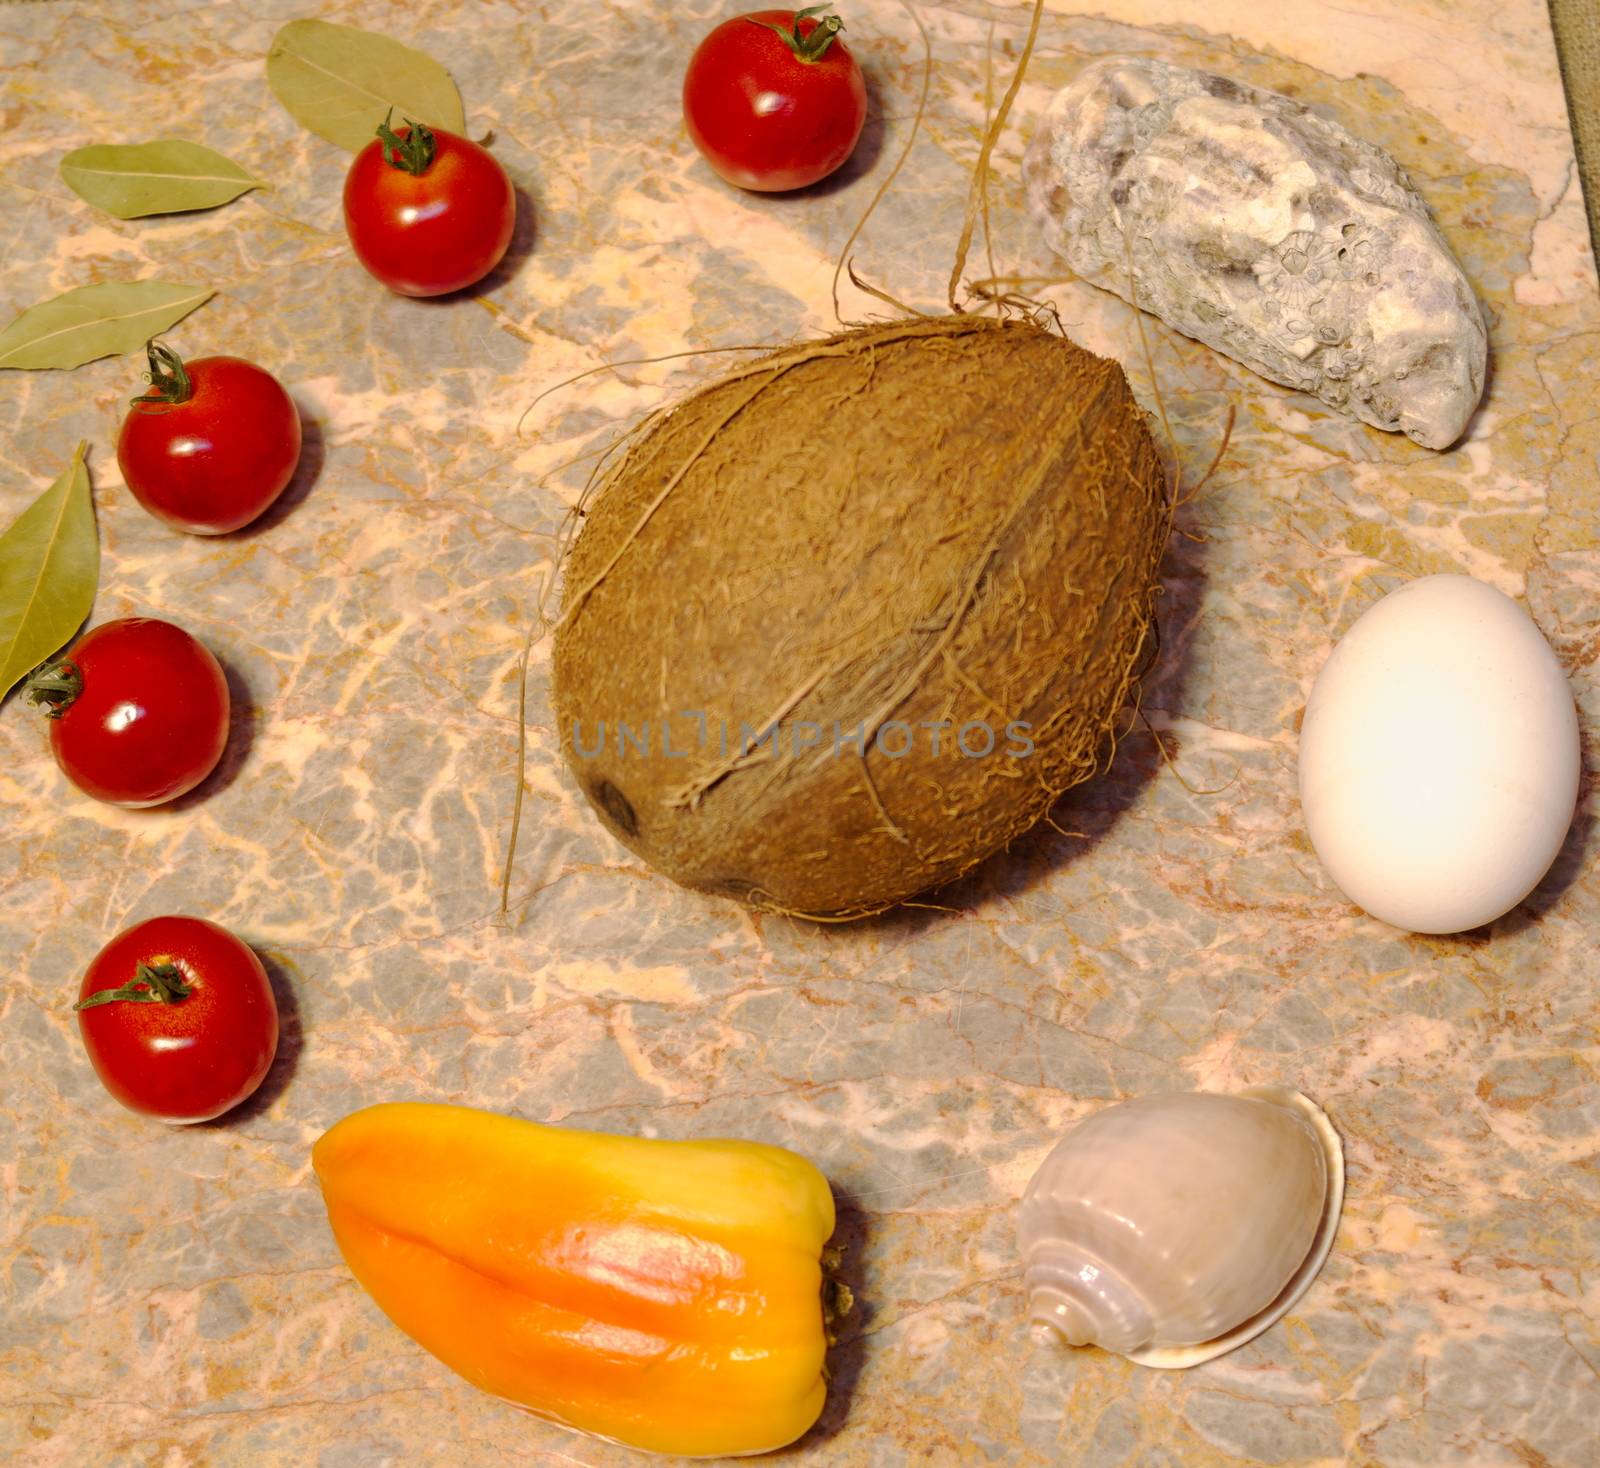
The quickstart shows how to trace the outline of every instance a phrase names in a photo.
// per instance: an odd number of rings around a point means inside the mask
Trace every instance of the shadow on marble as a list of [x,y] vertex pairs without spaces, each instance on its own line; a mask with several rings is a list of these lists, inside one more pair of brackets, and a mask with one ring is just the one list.
[[850,1191],[830,1179],[836,1213],[836,1227],[830,1243],[841,1251],[840,1280],[852,1290],[853,1303],[849,1314],[840,1321],[838,1338],[826,1355],[828,1390],[824,1408],[816,1424],[794,1444],[769,1456],[776,1458],[804,1457],[819,1445],[836,1437],[847,1425],[851,1404],[867,1353],[862,1344],[872,1332],[876,1309],[868,1294],[865,1276],[870,1225],[868,1214]]
[[252,692],[241,672],[220,654],[217,658],[224,674],[230,698],[229,730],[227,744],[215,769],[198,785],[183,795],[154,809],[162,813],[183,812],[203,803],[232,785],[247,762],[256,737],[257,711]]
[[867,97],[867,114],[861,135],[850,158],[833,173],[808,187],[763,196],[779,203],[795,202],[803,206],[806,201],[843,191],[863,175],[871,172],[882,152],[886,128],[883,106],[884,93],[873,67],[863,66],[862,71]]
[[1594,735],[1580,724],[1581,767],[1583,772],[1576,813],[1554,862],[1531,894],[1501,919],[1461,937],[1486,941],[1490,936],[1519,933],[1539,925],[1547,913],[1557,906],[1584,871],[1588,861],[1597,820],[1589,799],[1594,787],[1593,767]]
[[1478,296],[1488,335],[1488,349],[1485,360],[1483,389],[1476,406],[1469,417],[1461,435],[1445,454],[1459,451],[1462,445],[1472,441],[1478,427],[1494,398],[1497,358],[1500,344],[1497,335],[1501,325],[1502,314],[1487,300],[1474,281],[1473,286]]
[[260,517],[237,530],[216,538],[225,542],[241,542],[250,541],[281,523],[310,494],[321,474],[325,460],[325,438],[320,420],[299,400],[292,398],[301,423],[302,438],[300,456],[293,478],[283,492]]
[[494,293],[516,277],[533,251],[539,230],[540,199],[532,189],[513,182],[516,216],[512,238],[500,263],[479,281],[458,291],[436,296],[414,298],[417,304],[425,307],[445,305]]
[[268,976],[278,1010],[279,1040],[273,1063],[258,1089],[238,1106],[218,1117],[197,1125],[210,1129],[224,1129],[248,1122],[267,1109],[292,1083],[304,1045],[304,1035],[297,992],[285,962],[256,945],[251,944]]

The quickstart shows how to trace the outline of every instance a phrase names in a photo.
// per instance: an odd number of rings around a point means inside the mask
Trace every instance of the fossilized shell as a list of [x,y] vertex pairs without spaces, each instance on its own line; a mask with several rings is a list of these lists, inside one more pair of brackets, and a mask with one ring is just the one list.
[[1094,1344],[1146,1366],[1181,1369],[1209,1360],[1249,1341],[1280,1319],[1310,1286],[1331,1249],[1344,1192],[1343,1157],[1339,1137],[1322,1111],[1297,1091],[1262,1086],[1231,1095],[1193,1092],[1156,1095],[1111,1106],[1083,1120],[1057,1144],[1034,1175],[1021,1203],[1018,1228],[1031,1321],[1040,1338],[1076,1346]]
[[1309,393],[1377,428],[1401,431],[1428,448],[1445,449],[1461,435],[1483,392],[1488,338],[1477,297],[1406,176],[1387,154],[1292,99],[1222,77],[1148,59],[1110,58],[1091,64],[1053,98],[1023,164],[1031,206],[1050,244],[1081,277],[1137,302],[1175,327],[1275,381]]

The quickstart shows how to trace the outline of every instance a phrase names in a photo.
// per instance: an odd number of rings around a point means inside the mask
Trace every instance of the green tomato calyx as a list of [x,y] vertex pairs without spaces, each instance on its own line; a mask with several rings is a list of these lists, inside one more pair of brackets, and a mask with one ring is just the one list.
[[381,143],[384,159],[390,166],[418,177],[427,170],[435,157],[436,145],[434,133],[425,125],[411,118],[404,119],[409,132],[403,139],[391,128],[392,106],[384,119],[377,127],[376,134]]
[[144,374],[145,381],[150,384],[150,390],[132,400],[135,406],[146,406],[156,404],[175,406],[187,401],[193,394],[192,382],[180,356],[172,349],[156,339],[151,339],[146,346],[150,370]]
[[77,666],[68,659],[57,662],[45,664],[33,674],[27,685],[27,697],[30,702],[43,708],[46,717],[60,719],[83,691],[83,678]]
[[[802,63],[816,63],[827,53],[844,24],[838,15],[829,13],[832,5],[822,4],[795,11],[792,32],[775,22],[749,17],[752,22],[774,31],[779,36]],[[817,22],[808,35],[802,35],[801,22],[809,18]]]
[[118,988],[97,991],[73,1005],[75,1011],[115,1002],[177,1004],[192,994],[192,988],[177,965],[168,960],[152,965],[138,963],[133,981]]

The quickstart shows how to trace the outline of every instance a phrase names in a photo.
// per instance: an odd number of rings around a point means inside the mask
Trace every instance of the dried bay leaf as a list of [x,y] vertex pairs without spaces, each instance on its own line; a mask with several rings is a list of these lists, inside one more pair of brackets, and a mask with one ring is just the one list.
[[18,517],[0,538],[0,699],[27,674],[64,645],[90,614],[98,581],[99,549],[87,468],[84,461],[87,444],[80,442],[66,471]]
[[76,149],[61,160],[61,177],[74,192],[94,206],[121,219],[218,207],[263,183],[238,165],[214,150],[197,143],[173,138],[129,145],[96,144]]
[[153,336],[165,331],[212,295],[211,288],[152,280],[130,282],[110,282],[77,288],[23,311],[0,335],[0,369],[68,369],[101,357],[139,350]]
[[275,35],[267,57],[267,78],[274,94],[299,124],[328,141],[355,153],[373,139],[377,125],[392,108],[397,119],[409,118],[459,134],[466,128],[459,94],[447,71],[430,57],[388,37],[352,27],[311,19],[286,23]]

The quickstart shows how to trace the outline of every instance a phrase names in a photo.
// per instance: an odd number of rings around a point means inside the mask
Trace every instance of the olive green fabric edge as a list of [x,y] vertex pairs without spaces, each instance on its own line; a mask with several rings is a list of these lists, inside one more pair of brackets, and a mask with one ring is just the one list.
[[1593,247],[1600,259],[1600,0],[1548,0],[1568,105]]

